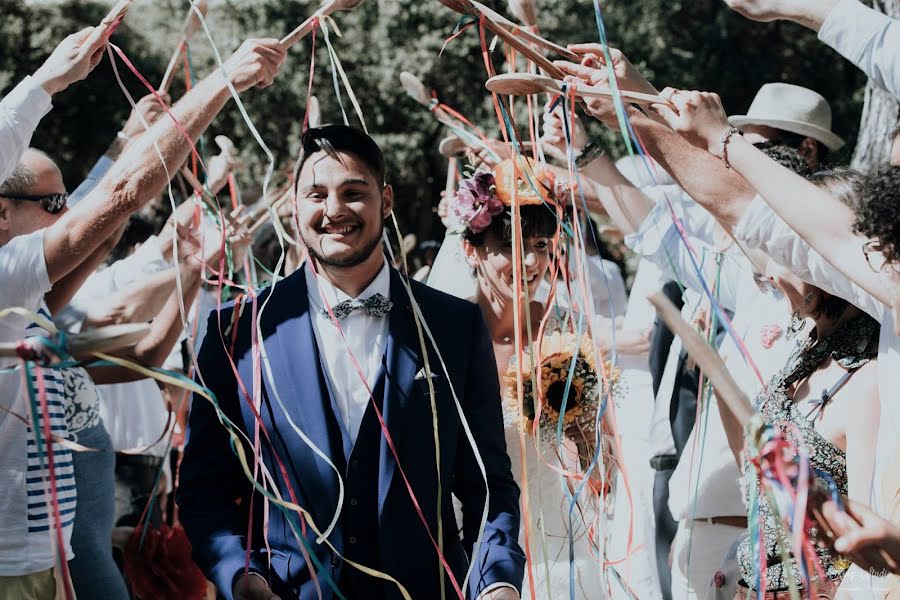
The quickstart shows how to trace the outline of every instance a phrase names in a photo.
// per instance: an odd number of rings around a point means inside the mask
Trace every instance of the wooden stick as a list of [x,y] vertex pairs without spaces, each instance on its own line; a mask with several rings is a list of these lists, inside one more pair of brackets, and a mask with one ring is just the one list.
[[672,332],[682,339],[683,347],[703,370],[705,376],[710,382],[715,392],[721,409],[724,404],[745,429],[754,413],[749,399],[739,387],[730,374],[720,356],[682,317],[680,312],[662,292],[655,292],[648,297],[648,301],[655,307],[658,314]]
[[581,57],[564,47],[549,41],[536,33],[523,28],[510,21],[495,11],[475,0],[470,0],[471,4],[480,12],[497,25],[511,34],[530,44],[549,51],[564,57],[568,60],[573,62],[580,63]]
[[117,21],[124,17],[130,7],[132,0],[120,0],[103,19],[100,24],[105,25],[116,22]]
[[[562,94],[566,92],[567,86],[569,90],[573,85],[560,80],[531,73],[507,73],[490,78],[486,83],[486,88],[493,92],[504,95],[526,95],[539,94],[548,92]],[[628,103],[644,105],[659,104],[670,105],[670,102],[661,96],[619,90],[622,100]],[[615,95],[610,87],[590,86],[577,83],[574,87],[576,98],[594,97],[611,98]]]
[[[193,9],[194,8],[190,8],[185,18],[177,44],[158,89],[159,92],[167,92],[174,78],[175,69],[178,63],[182,50],[200,27],[201,23]],[[201,13],[205,17],[208,10],[207,0],[195,0],[193,4]]]
[[508,0],[507,3],[510,11],[518,21],[527,27],[533,28],[537,27],[537,10],[533,0]]
[[337,11],[351,10],[360,5],[365,0],[326,0],[314,13],[296,28],[280,40],[281,44],[289,48],[297,43],[312,31],[315,22]]
[[448,171],[445,185],[446,197],[448,198],[452,196],[456,190],[457,172],[457,164],[458,160],[455,156],[448,159]]
[[[150,324],[140,323],[108,326],[69,336],[67,349],[70,354],[77,359],[85,358],[96,352],[107,352],[130,347],[145,337],[150,329]],[[0,357],[7,358],[14,358],[18,356],[16,349],[17,343],[13,342],[0,343]]]

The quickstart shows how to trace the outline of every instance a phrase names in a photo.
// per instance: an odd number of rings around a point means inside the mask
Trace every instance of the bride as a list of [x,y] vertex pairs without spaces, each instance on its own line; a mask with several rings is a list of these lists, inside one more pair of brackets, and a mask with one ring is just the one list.
[[[524,348],[537,347],[541,330],[545,339],[564,328],[565,318],[558,318],[556,308],[533,300],[553,260],[551,246],[558,229],[551,174],[522,160],[501,162],[492,173],[480,172],[463,182],[449,205],[461,226],[461,254],[469,273],[456,271],[456,279],[474,279],[474,297],[468,297],[482,309],[492,341],[504,398],[504,415],[506,443],[516,481],[521,489],[522,524],[519,541],[529,557],[523,589],[523,598],[603,598],[601,552],[604,527],[596,488],[582,482],[584,451],[579,461],[577,440],[584,444],[570,426],[562,444],[556,444],[556,429],[534,438],[530,421],[522,415],[517,401],[516,340],[520,339]],[[513,219],[511,206],[514,195],[520,207],[521,247],[520,274],[514,276]],[[542,331],[541,322],[550,310],[550,318]],[[521,319],[515,319],[517,301]]]

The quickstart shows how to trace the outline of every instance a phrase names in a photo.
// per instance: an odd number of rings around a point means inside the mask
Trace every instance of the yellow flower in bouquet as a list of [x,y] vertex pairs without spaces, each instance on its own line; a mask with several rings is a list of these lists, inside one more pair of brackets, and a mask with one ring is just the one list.
[[[562,414],[564,432],[574,427],[586,432],[595,432],[597,415],[602,400],[600,392],[601,385],[596,368],[592,344],[586,334],[579,338],[570,333],[557,331],[545,335],[540,345],[533,349],[540,354],[539,370],[535,368],[535,360],[529,351],[523,354],[521,365],[511,364],[504,377],[505,401],[508,405],[516,407],[526,433],[533,433],[535,420],[539,420],[539,430],[548,439],[555,438],[560,419]],[[523,391],[520,405],[517,390],[518,374],[521,369]]]

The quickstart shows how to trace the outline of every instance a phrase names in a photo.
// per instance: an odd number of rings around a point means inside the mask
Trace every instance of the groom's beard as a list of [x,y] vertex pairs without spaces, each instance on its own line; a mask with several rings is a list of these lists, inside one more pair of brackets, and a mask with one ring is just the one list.
[[301,239],[306,246],[310,256],[319,264],[332,267],[343,268],[355,267],[364,262],[373,254],[380,244],[384,228],[384,217],[382,216],[381,221],[381,225],[375,233],[369,238],[365,240],[358,250],[346,256],[340,257],[331,257],[325,256],[314,249],[313,245],[301,233]]

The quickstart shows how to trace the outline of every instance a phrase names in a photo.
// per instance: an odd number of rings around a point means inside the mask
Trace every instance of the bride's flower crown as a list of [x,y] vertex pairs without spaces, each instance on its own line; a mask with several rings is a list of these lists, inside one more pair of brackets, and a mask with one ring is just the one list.
[[520,206],[541,204],[546,202],[555,203],[555,177],[550,169],[521,156],[514,159],[507,159],[498,164],[492,172],[484,170],[477,171],[470,176],[461,180],[456,194],[450,204],[450,211],[459,222],[474,233],[480,233],[487,229],[495,217],[511,206],[515,202]]

